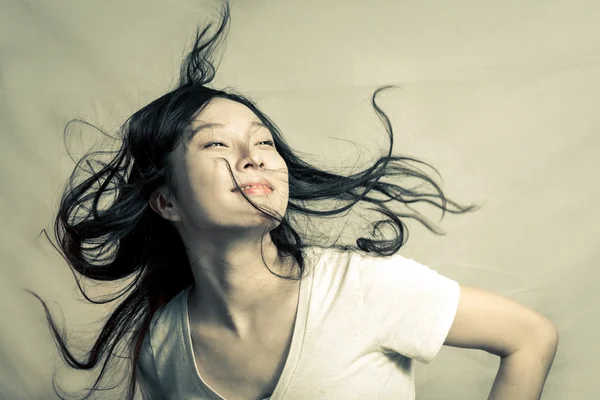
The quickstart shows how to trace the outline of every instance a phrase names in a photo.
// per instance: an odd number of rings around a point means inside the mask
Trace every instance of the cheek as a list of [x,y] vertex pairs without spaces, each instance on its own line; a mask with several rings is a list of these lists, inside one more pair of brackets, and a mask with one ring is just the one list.
[[287,180],[288,169],[287,165],[284,159],[278,154],[272,159],[271,164],[273,169],[282,174],[282,179],[284,176]]
[[189,175],[190,179],[189,184],[192,192],[197,199],[205,201],[219,195],[219,191],[222,191],[226,186],[222,180],[226,179],[227,170],[223,171],[205,168]]
[[200,201],[204,201],[205,198],[208,198],[213,186],[215,178],[207,166],[200,163],[194,163],[188,162],[185,166],[184,172],[181,177],[181,189],[180,191],[185,198],[185,203],[189,206],[193,206]]

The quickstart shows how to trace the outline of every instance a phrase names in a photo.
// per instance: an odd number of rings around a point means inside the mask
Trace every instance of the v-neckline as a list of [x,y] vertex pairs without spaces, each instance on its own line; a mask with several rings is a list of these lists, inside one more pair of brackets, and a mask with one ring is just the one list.
[[[307,317],[310,300],[310,296],[312,291],[314,265],[312,261],[305,258],[308,272],[300,282],[299,287],[298,301],[290,348],[282,372],[274,390],[268,399],[273,400],[278,400],[282,398],[296,369],[301,352],[305,334]],[[206,383],[198,371],[191,338],[188,300],[192,285],[184,290],[182,305],[183,340],[185,347],[185,351],[188,356],[187,360],[190,365],[190,368],[198,379],[198,382],[206,394],[213,400],[227,400]]]

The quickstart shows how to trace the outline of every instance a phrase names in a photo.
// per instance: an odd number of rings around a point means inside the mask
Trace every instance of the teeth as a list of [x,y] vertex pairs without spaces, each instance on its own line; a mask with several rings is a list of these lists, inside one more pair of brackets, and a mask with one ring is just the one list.
[[253,186],[248,186],[242,187],[242,190],[245,190],[249,188],[256,187],[268,187],[264,185],[251,185]]

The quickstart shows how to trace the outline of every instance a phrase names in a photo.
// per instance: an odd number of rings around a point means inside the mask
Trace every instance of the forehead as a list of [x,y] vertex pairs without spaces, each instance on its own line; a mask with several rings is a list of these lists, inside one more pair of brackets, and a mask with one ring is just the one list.
[[191,126],[193,129],[205,123],[220,123],[226,125],[247,125],[253,121],[260,121],[256,115],[249,108],[242,104],[228,99],[220,98],[213,98],[203,110],[194,117]]
[[242,104],[231,100],[220,98],[213,98],[202,111],[195,116],[190,125],[189,131],[185,136],[184,144],[186,144],[196,136],[217,129],[226,128],[234,132],[246,132],[248,133],[261,127],[269,129],[260,120],[249,108]]

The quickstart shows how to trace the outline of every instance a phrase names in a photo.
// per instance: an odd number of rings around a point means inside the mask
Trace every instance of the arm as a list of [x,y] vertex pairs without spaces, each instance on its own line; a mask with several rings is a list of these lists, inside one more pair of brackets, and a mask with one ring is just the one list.
[[149,378],[145,377],[143,373],[138,369],[136,373],[136,379],[138,386],[140,390],[142,400],[154,400],[163,399],[167,398],[162,394],[157,381],[153,381]]
[[136,381],[140,390],[143,400],[151,400],[166,399],[166,396],[162,392],[160,385],[157,368],[155,363],[154,354],[150,341],[150,336],[149,332],[146,332],[140,351],[138,362],[135,375]]
[[463,348],[478,349],[497,355],[501,358],[499,370],[495,380],[488,400],[539,400],[558,345],[558,331],[546,317],[512,300],[481,289],[462,285],[458,309],[455,318],[444,345]]
[[545,347],[532,345],[516,351],[508,356],[501,358],[499,370],[490,393],[488,400],[519,399],[528,399],[537,400],[541,399],[544,384],[552,364],[557,348],[557,344],[549,344]]

